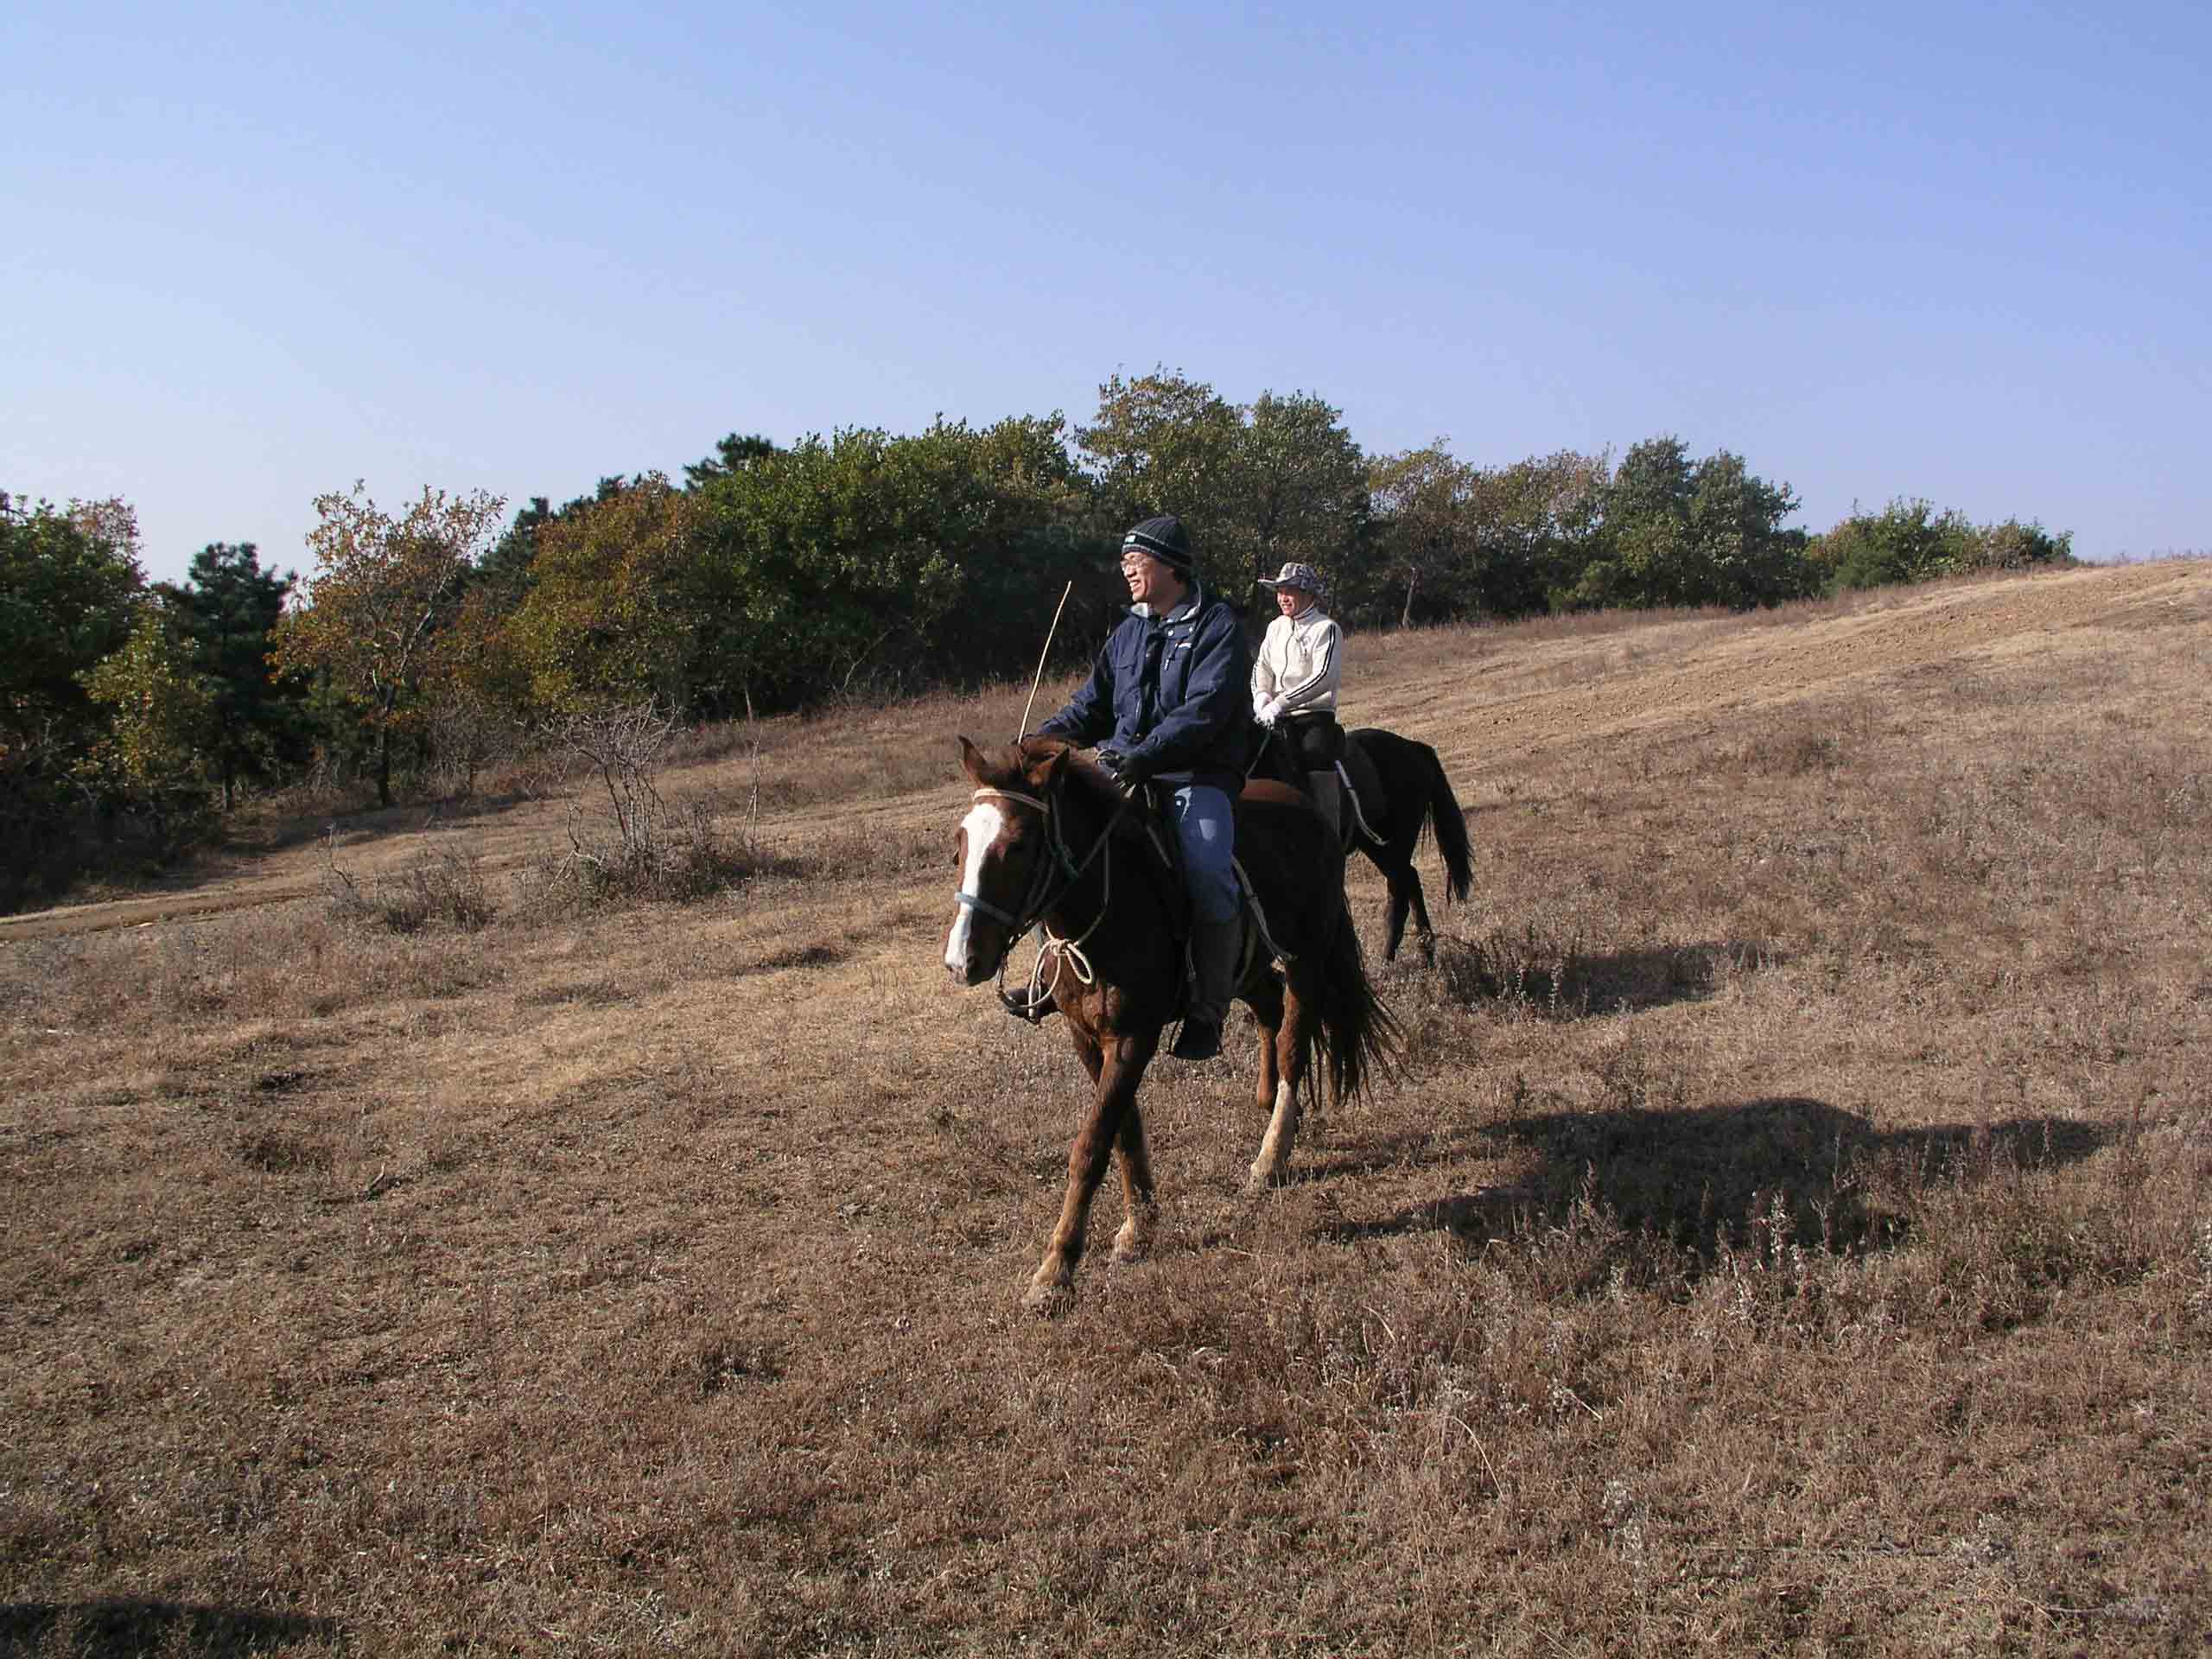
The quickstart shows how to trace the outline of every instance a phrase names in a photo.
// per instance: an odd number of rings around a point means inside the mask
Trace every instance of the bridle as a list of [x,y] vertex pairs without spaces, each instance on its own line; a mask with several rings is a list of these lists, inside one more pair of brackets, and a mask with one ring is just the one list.
[[1094,983],[1094,973],[1081,948],[1104,918],[1110,904],[1112,862],[1109,858],[1103,863],[1103,890],[1096,915],[1078,936],[1064,939],[1044,926],[1044,944],[1033,969],[1027,998],[1009,994],[1002,985],[1007,961],[1018,942],[1038,926],[1107,850],[1115,824],[1130,803],[1125,798],[1099,832],[1089,850],[1078,859],[1064,834],[1061,814],[1052,799],[986,785],[973,791],[971,803],[992,799],[1009,800],[1036,809],[1047,831],[1047,856],[1039,858],[1019,909],[1010,912],[964,887],[955,893],[957,904],[1001,923],[1009,931],[999,963],[1000,997],[1008,1012],[1035,1023],[1041,1021],[1052,997],[1043,981],[1046,957],[1054,957],[1053,980],[1057,985],[1059,959],[1066,959],[1083,984]]

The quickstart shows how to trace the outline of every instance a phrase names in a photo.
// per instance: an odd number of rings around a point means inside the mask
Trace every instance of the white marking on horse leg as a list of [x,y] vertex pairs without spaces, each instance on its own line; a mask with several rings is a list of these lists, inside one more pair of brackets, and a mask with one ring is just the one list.
[[1273,1115],[1262,1147],[1249,1171],[1247,1191],[1260,1192],[1281,1184],[1287,1179],[1288,1160],[1294,1148],[1300,1111],[1297,1096],[1287,1076],[1277,1084]]
[[[1005,818],[999,808],[987,802],[977,802],[963,821],[966,853],[960,877],[960,891],[976,893],[985,859],[1004,830]],[[947,969],[964,978],[968,973],[972,947],[974,909],[965,905],[957,906],[944,956]]]
[[1157,1205],[1150,1201],[1141,1201],[1131,1208],[1116,1236],[1113,1248],[1113,1260],[1126,1264],[1145,1260],[1152,1249],[1158,1214]]

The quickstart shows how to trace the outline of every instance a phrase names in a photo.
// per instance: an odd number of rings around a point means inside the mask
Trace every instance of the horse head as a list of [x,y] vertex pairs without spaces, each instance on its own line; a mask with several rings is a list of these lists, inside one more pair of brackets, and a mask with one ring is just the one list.
[[995,976],[1014,942],[1038,920],[1039,906],[1055,874],[1054,802],[1073,756],[1068,746],[1055,740],[1034,737],[986,754],[963,736],[960,738],[962,767],[974,786],[969,807],[957,831],[956,862],[961,875],[957,912],[950,931],[944,958],[949,973],[964,985],[978,985]]

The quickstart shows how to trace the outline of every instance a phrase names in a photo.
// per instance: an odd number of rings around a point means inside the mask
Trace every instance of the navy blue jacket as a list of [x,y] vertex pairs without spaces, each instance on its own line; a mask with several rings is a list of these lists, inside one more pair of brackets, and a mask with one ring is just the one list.
[[1246,768],[1252,654],[1239,619],[1228,605],[1194,585],[1183,603],[1162,620],[1131,612],[1109,635],[1086,683],[1070,702],[1038,728],[1041,734],[1116,750],[1169,785],[1208,784],[1234,796],[1241,789]]

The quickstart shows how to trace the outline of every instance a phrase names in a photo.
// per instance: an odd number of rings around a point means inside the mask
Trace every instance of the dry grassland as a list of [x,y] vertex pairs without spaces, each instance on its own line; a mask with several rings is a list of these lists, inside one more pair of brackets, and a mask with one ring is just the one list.
[[[1243,1065],[1157,1066],[1145,1099],[1166,1214],[1155,1260],[1116,1270],[1096,1250],[1069,1318],[1040,1324],[1017,1300],[1056,1211],[1079,1074],[1055,1025],[1034,1032],[945,982],[957,732],[1008,735],[1022,690],[702,739],[670,789],[719,805],[753,855],[748,878],[692,904],[563,908],[535,880],[564,836],[557,799],[424,826],[419,812],[279,836],[188,888],[1,924],[0,1650],[31,1653],[1678,1654],[2199,1654],[2212,1637],[2212,564],[2185,563],[1983,582],[1743,619],[1689,616],[1357,639],[1347,715],[1434,741],[1470,812],[1477,898],[1447,912],[1439,964],[1377,970],[1409,1039],[1402,1077],[1363,1108],[1310,1123],[1292,1186],[1261,1200],[1239,1191],[1260,1128]],[[330,856],[361,882],[474,896],[401,933],[324,896]],[[1370,929],[1382,893],[1363,861],[1352,887]]]

